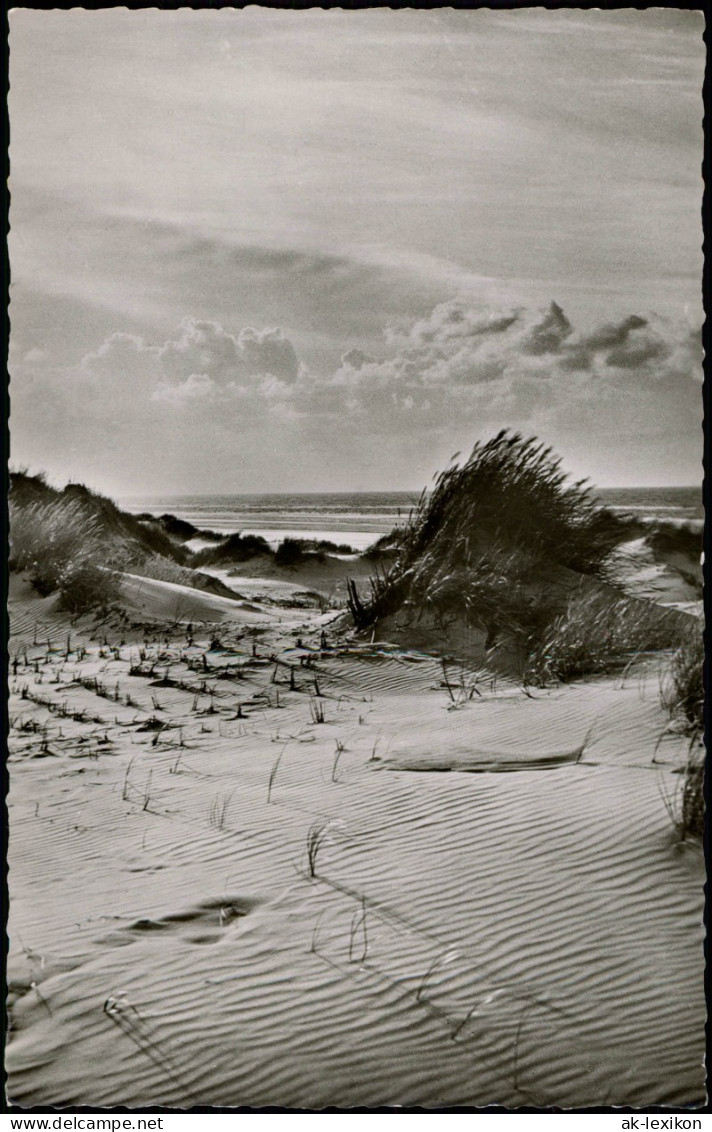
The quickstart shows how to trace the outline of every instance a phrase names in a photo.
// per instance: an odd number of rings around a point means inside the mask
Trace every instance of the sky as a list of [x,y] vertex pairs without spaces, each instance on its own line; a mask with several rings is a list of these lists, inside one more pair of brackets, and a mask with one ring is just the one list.
[[80,480],[110,495],[279,491],[420,490],[452,457],[507,426],[551,443],[572,475],[589,477],[597,486],[691,484],[701,482],[701,254],[703,24],[702,13],[670,10],[278,10],[249,7],[242,10],[12,10],[10,14],[11,460],[60,482]]

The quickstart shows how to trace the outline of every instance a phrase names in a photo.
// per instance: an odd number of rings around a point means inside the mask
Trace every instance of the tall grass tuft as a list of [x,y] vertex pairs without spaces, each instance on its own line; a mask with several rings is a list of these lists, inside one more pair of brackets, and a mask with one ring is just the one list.
[[118,598],[118,587],[116,579],[110,567],[121,564],[108,562],[99,520],[88,515],[80,500],[61,498],[47,502],[35,501],[21,507],[11,506],[11,542],[10,569],[27,572],[32,586],[43,596],[59,592],[63,607],[73,613],[92,608],[106,609]]
[[439,475],[430,498],[420,506],[403,539],[408,553],[412,558],[437,545],[451,564],[468,555],[467,542],[505,538],[510,545],[525,548],[578,572],[600,576],[605,573],[606,561],[621,537],[621,525],[614,515],[600,508],[583,479],[570,485],[550,447],[504,430],[488,442],[476,444],[464,466],[455,465]]
[[553,619],[539,636],[531,639],[524,665],[523,677],[526,683],[542,686],[550,682],[571,680],[591,674],[609,672],[623,667],[640,654],[676,648],[689,630],[689,616],[636,598],[622,597],[604,591],[576,595],[570,598],[565,611]]
[[476,444],[468,460],[441,473],[429,498],[424,494],[399,539],[393,565],[372,577],[370,598],[361,598],[352,582],[349,588],[349,606],[356,625],[363,629],[407,604],[438,619],[460,618],[487,631],[491,638],[503,632],[520,637],[542,627],[562,604],[560,596],[552,595],[548,609],[545,594],[531,594],[530,580],[537,572],[548,571],[548,575],[570,571],[598,578],[608,577],[610,555],[628,529],[614,514],[598,506],[585,480],[570,484],[549,447],[504,430],[489,441]]
[[266,540],[258,535],[236,533],[222,539],[217,545],[205,548],[194,553],[190,562],[193,567],[222,565],[245,562],[254,557],[261,556],[271,556],[272,552]]
[[468,460],[439,474],[429,498],[425,494],[396,542],[393,562],[370,578],[370,595],[360,594],[353,580],[349,584],[349,607],[356,626],[362,630],[397,612],[416,622],[426,617],[433,626],[445,630],[455,622],[483,632],[485,650],[493,661],[518,668],[525,683],[540,684],[618,669],[642,652],[675,649],[683,642],[689,619],[684,614],[627,596],[615,587],[615,548],[630,536],[630,522],[599,506],[587,481],[569,482],[552,450],[537,441],[504,430],[488,441],[476,444]]
[[680,724],[685,733],[696,736],[702,732],[704,722],[703,718],[705,690],[704,685],[704,641],[701,623],[696,623],[680,644],[672,659],[670,668],[661,690],[661,701],[673,720]]
[[695,753],[691,751],[682,772],[682,777],[679,786],[672,795],[661,785],[661,795],[672,826],[682,842],[691,838],[702,840],[704,833],[704,821],[705,811],[704,790],[705,764],[704,757],[699,751]]
[[683,782],[680,819],[683,838],[690,836],[697,838],[702,838],[704,831],[704,758],[691,758],[688,761]]
[[674,799],[664,799],[673,824],[683,841],[688,837],[702,838],[704,830],[704,780],[705,762],[703,750],[695,750],[704,731],[704,706],[705,702],[704,665],[705,660],[702,622],[697,622],[687,634],[672,658],[669,670],[661,688],[661,700],[675,725],[690,737],[690,754],[683,772],[682,784]]

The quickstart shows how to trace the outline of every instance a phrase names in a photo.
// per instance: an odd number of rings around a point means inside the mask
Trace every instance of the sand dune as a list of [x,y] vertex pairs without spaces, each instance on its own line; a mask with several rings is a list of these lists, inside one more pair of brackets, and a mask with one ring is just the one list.
[[146,617],[174,621],[216,622],[228,618],[254,624],[265,620],[267,614],[239,598],[235,600],[195,590],[185,585],[124,573],[121,582],[122,599],[127,610]]
[[98,642],[73,630],[70,652],[32,641],[33,608],[12,614],[19,668],[11,678],[10,912],[12,1029],[7,1059],[10,1097],[19,1105],[274,1105],[297,1107],[376,1105],[698,1105],[703,1102],[702,855],[698,845],[678,842],[663,802],[678,786],[687,743],[664,729],[656,663],[638,668],[623,680],[601,680],[528,696],[507,681],[489,682],[476,672],[447,671],[434,658],[388,646],[351,646],[334,637],[321,649],[321,622],[310,629],[297,609],[283,619],[178,587],[129,579],[126,588],[153,616],[184,597],[219,624],[224,647],[210,650],[208,626],[190,648],[183,627],[166,641]]

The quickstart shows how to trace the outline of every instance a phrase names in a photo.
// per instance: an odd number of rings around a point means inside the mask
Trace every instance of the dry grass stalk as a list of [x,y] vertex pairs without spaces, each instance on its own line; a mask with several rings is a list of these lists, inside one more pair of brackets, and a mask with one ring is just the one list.
[[273,765],[269,776],[267,794],[267,804],[271,803],[271,798],[273,786],[281,760],[288,744],[285,743]]
[[329,823],[323,820],[314,822],[310,828],[307,835],[307,853],[308,873],[309,877],[313,879],[317,876],[316,869],[317,857],[322,844],[326,835]]
[[316,724],[321,724],[325,722],[325,717],[323,704],[319,700],[314,697],[310,697],[309,705],[312,722]]

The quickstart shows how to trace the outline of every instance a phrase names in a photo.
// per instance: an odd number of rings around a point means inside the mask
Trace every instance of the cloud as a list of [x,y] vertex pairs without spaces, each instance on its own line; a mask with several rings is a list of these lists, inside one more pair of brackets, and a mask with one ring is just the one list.
[[526,353],[537,355],[557,353],[562,344],[572,333],[572,326],[562,309],[553,301],[548,311],[541,320],[530,330],[523,343],[523,347]]
[[374,362],[376,359],[362,350],[355,348],[342,355],[341,360],[341,367],[348,367],[355,370],[362,368],[366,364]]
[[487,313],[460,300],[454,299],[439,304],[425,317],[404,328],[391,328],[386,333],[387,338],[392,341],[406,340],[415,345],[436,344],[457,339],[472,338],[485,335],[502,333],[517,321],[520,314],[516,311],[508,314],[496,313]]
[[[674,320],[636,314],[579,332],[560,306],[493,311],[457,298],[435,306],[427,315],[385,330],[380,358],[356,346],[343,353],[336,370],[317,372],[304,366],[283,330],[272,328],[230,330],[215,320],[185,319],[168,339],[156,344],[137,334],[113,332],[75,368],[50,367],[41,354],[25,355],[13,372],[13,430],[48,437],[69,452],[93,449],[98,460],[107,436],[124,446],[128,459],[139,444],[164,452],[178,443],[190,467],[217,446],[241,459],[248,443],[258,454],[278,450],[296,470],[311,459],[323,473],[325,484],[345,462],[357,468],[369,449],[368,474],[389,482],[387,451],[397,449],[403,467],[417,455],[418,468],[430,453],[433,468],[450,451],[505,425],[540,435],[564,454],[580,455],[580,471],[597,476],[598,452],[618,450],[621,462],[635,457],[640,467],[654,467],[656,446],[672,444],[683,462],[699,442],[701,349],[699,332]],[[308,455],[323,452],[323,463]]]
[[646,416],[645,398],[669,398],[668,413],[675,413],[674,399],[698,396],[688,380],[700,372],[699,339],[686,328],[653,316],[649,320],[636,314],[580,334],[555,301],[546,309],[491,312],[457,299],[436,305],[427,316],[385,331],[386,355],[379,359],[357,347],[345,352],[335,372],[316,374],[301,363],[291,342],[279,329],[244,328],[234,334],[213,320],[185,319],[171,339],[154,346],[136,334],[114,333],[82,361],[78,372],[100,394],[110,389],[113,402],[142,400],[180,409],[219,414],[226,405],[245,415],[278,414],[283,418],[320,420],[353,417],[368,421],[377,432],[405,428],[437,429],[456,419],[461,423],[491,420],[515,425],[566,416],[593,401],[615,416],[617,403],[634,401]]
[[238,343],[248,371],[254,374],[268,374],[286,381],[295,381],[299,373],[299,362],[292,343],[282,335],[281,329],[267,330],[259,332],[247,327],[240,332]]
[[152,395],[153,401],[163,401],[176,404],[213,397],[216,388],[215,381],[207,374],[192,374],[181,384],[176,386],[163,382],[159,383]]
[[185,319],[174,337],[159,345],[150,344],[141,336],[119,332],[110,335],[96,350],[84,356],[78,368],[81,376],[109,383],[119,394],[130,386],[134,393],[142,387],[155,399],[179,403],[196,397],[217,396],[223,391],[253,384],[260,379],[269,377],[289,384],[299,377],[300,364],[293,346],[280,329],[265,329],[260,331],[247,327],[234,336],[215,320]]
[[584,347],[593,350],[622,346],[626,341],[632,331],[642,329],[648,325],[647,320],[637,315],[632,315],[618,323],[605,324],[594,332],[586,336],[583,341]]
[[138,334],[154,345],[165,341],[186,312],[227,328],[283,326],[301,359],[310,366],[335,366],[347,343],[373,352],[385,323],[427,309],[467,284],[489,295],[494,283],[446,261],[380,248],[347,248],[320,250],[316,238],[299,247],[288,238],[263,244],[239,241],[232,227],[215,232],[158,219],[158,213],[146,217],[81,205],[51,192],[22,186],[13,197],[13,228],[10,234],[13,269],[12,334],[19,348],[44,347],[74,363],[117,328]]
[[561,363],[577,370],[585,370],[591,367],[597,352],[605,351],[607,366],[635,369],[647,361],[661,360],[668,356],[669,347],[664,338],[646,319],[638,315],[631,315],[617,323],[605,323],[589,334],[575,337],[566,344]]
[[633,342],[629,341],[613,350],[606,357],[606,364],[610,367],[621,367],[629,369],[640,369],[646,362],[661,361],[667,357],[671,348],[660,338],[652,332]]
[[699,411],[700,339],[688,326],[652,316],[648,320],[637,314],[578,333],[558,303],[546,309],[487,312],[456,299],[434,307],[428,316],[386,333],[390,355],[380,360],[346,354],[334,376],[319,384],[322,408],[371,419],[371,427],[382,432],[397,429],[497,426],[507,424],[528,428],[565,426],[572,436],[577,427],[591,428],[592,420],[602,434],[622,420],[644,431],[673,424],[676,417],[688,421]]

